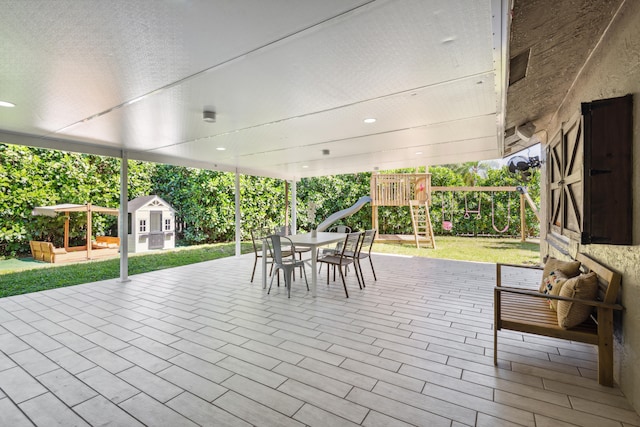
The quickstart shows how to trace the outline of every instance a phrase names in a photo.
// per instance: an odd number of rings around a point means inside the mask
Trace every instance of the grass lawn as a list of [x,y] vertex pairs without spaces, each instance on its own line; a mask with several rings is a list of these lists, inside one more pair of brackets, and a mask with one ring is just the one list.
[[453,236],[436,236],[436,249],[422,247],[418,250],[414,244],[401,243],[375,243],[371,251],[381,253],[389,253],[433,258],[496,263],[507,263],[533,265],[539,265],[540,261],[538,240],[534,240],[522,242],[518,239],[508,238],[457,237]]
[[[26,259],[21,260],[13,259],[0,261],[0,297],[16,295],[61,287],[110,279],[119,277],[119,258],[86,262],[74,264],[53,265]],[[415,245],[403,244],[374,244],[373,251],[380,253],[389,253],[412,256],[486,262],[501,262],[521,264],[539,264],[539,246],[537,242],[521,242],[517,239],[456,237],[439,235],[436,239],[437,250],[425,248],[417,249]],[[235,255],[235,242],[180,248],[176,250],[131,255],[129,259],[129,275],[164,269],[231,256]],[[243,242],[242,253],[252,252],[251,242]]]
[[[0,297],[16,295],[61,287],[110,279],[119,277],[119,271],[120,261],[118,257],[114,259],[84,262],[80,263],[55,265],[27,260],[26,261],[10,260],[0,261]],[[231,256],[235,255],[235,243],[222,243],[191,247],[179,248],[175,250],[151,253],[137,254],[131,254],[129,258],[129,275],[131,275],[185,265]],[[252,252],[251,243],[242,243],[242,253]],[[23,271],[14,271],[17,265]],[[9,266],[13,267],[13,271],[9,270]]]

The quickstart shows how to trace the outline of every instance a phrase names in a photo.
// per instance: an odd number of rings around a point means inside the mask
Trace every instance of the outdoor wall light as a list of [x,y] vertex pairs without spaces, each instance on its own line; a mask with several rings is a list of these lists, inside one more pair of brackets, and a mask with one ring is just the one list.
[[203,120],[206,122],[211,123],[215,123],[216,121],[216,115],[215,111],[209,111],[205,110],[204,112],[203,110]]

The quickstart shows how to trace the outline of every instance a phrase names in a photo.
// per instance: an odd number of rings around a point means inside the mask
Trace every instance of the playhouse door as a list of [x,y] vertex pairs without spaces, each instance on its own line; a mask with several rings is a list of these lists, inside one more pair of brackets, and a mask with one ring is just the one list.
[[164,248],[164,234],[162,228],[162,211],[150,211],[150,232],[148,246],[149,249],[160,249]]

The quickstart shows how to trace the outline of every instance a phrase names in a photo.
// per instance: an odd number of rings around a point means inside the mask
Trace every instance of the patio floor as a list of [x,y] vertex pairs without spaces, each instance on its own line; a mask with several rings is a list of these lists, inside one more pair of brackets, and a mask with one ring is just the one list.
[[[144,425],[155,426],[207,425],[322,426],[398,426],[409,425],[441,426],[562,426],[566,425],[603,426],[640,425],[640,419],[618,388],[601,387],[595,380],[595,347],[511,332],[500,332],[500,368],[493,367],[492,303],[495,269],[494,265],[420,258],[373,255],[378,279],[374,283],[368,263],[363,265],[368,286],[360,292],[352,272],[348,277],[349,300],[338,282],[327,287],[324,271],[314,300],[298,278],[289,300],[282,286],[269,295],[261,288],[258,267],[256,282],[249,284],[253,254],[133,276],[126,285],[112,280],[0,299],[0,426]],[[510,271],[513,279],[538,281],[537,274]]]

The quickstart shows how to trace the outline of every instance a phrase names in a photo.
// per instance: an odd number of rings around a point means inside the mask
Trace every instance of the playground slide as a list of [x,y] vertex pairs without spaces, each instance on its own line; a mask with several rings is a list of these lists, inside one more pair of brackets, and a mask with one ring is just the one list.
[[321,232],[326,230],[328,228],[334,223],[341,219],[353,214],[362,208],[366,204],[371,202],[373,200],[368,196],[364,196],[360,198],[355,204],[350,207],[334,213],[317,226],[317,231]]

